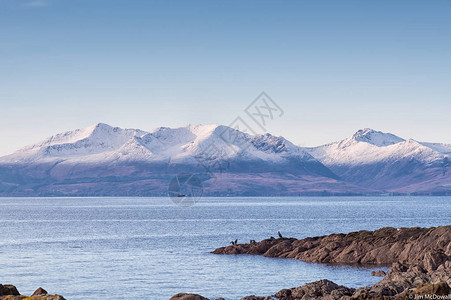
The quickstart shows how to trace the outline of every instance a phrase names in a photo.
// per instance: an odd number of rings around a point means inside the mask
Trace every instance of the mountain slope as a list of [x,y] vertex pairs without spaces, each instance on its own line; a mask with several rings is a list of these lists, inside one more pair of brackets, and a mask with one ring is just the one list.
[[303,149],[294,145],[282,137],[276,137],[269,134],[252,136],[221,125],[192,125],[174,129],[162,127],[150,132],[134,129],[123,129],[100,123],[87,128],[56,135],[36,144],[24,148],[10,155],[0,158],[0,195],[162,195],[166,194],[169,181],[175,175],[181,173],[195,173],[202,177],[206,195],[293,195],[305,193],[311,194],[327,192],[332,193],[363,193],[371,190],[342,182],[339,177]]
[[451,145],[419,142],[410,139],[406,140],[395,135],[367,129],[360,130],[350,137],[337,142],[314,148],[300,148],[284,138],[268,134],[252,136],[225,126],[215,124],[205,125],[190,125],[175,129],[163,127],[148,132],[137,129],[124,129],[100,123],[89,127],[55,135],[41,142],[26,147],[8,156],[0,157],[0,196],[75,196],[166,195],[169,182],[176,175],[182,173],[196,174],[202,181],[205,195],[297,195],[348,194],[374,194],[386,192],[430,194],[451,194],[451,174],[448,170],[451,166],[448,157],[451,153]]
[[424,193],[429,192],[444,192],[451,191],[451,179],[447,167],[447,155],[451,153],[451,146],[443,144],[421,143],[411,139],[405,140],[392,134],[384,133],[369,129],[359,130],[359,131],[351,137],[340,141],[322,146],[307,149],[311,154],[347,182],[375,189],[391,192],[411,193],[416,192]]

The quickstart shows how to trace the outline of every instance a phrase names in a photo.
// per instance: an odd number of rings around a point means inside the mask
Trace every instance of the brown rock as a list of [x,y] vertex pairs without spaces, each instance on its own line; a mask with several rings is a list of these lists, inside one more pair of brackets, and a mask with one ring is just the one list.
[[209,300],[209,299],[197,294],[183,293],[178,293],[170,298],[170,300]]
[[32,296],[28,297],[20,294],[15,286],[11,285],[4,285],[0,284],[0,300],[22,300],[26,299],[35,300],[65,300],[65,298],[59,295],[47,295],[47,293],[44,289],[40,288],[37,290],[35,292]]
[[395,272],[406,272],[408,269],[408,267],[398,262],[396,262],[392,264],[392,267],[389,271],[388,269],[388,274]]
[[443,250],[439,249],[440,250],[437,250],[425,253],[424,258],[424,263],[423,265],[425,269],[429,271],[433,271],[435,270],[441,265],[449,259],[447,255],[445,254]]
[[320,237],[306,238],[301,240],[291,239],[267,239],[257,243],[234,245],[217,249],[211,253],[220,254],[248,254],[263,255],[271,257],[292,258],[310,262],[350,264],[365,264],[386,265],[396,263],[393,267],[394,271],[405,271],[412,266],[418,266],[417,271],[434,271],[440,268],[447,268],[451,261],[451,226],[442,226],[434,228],[395,228],[387,227],[374,231],[359,231],[346,234],[334,234]]
[[[28,298],[26,298],[24,299],[37,300],[65,300],[65,298],[59,295],[38,295],[36,296],[32,296]],[[17,298],[17,300],[22,300],[23,298]],[[22,297],[26,297],[24,296],[19,296]],[[8,300],[10,300],[9,298]]]
[[277,243],[266,251],[264,254],[264,256],[269,257],[280,257],[284,254],[282,253],[286,253],[292,250],[292,245],[290,241],[282,241]]
[[433,272],[419,274],[411,271],[405,272],[391,272],[379,282],[370,287],[367,287],[359,289],[354,293],[353,298],[358,299],[368,299],[376,297],[394,297],[397,299],[407,299],[407,296],[412,293],[413,288],[438,282],[444,282],[450,285],[451,281],[451,273],[437,271]]
[[383,271],[383,270],[379,270],[377,271],[373,271],[371,272],[371,276],[374,276],[383,277],[387,275],[386,272]]
[[20,295],[16,287],[12,285],[4,285],[0,284],[0,296],[13,295],[13,296]]
[[450,294],[450,289],[449,285],[445,282],[438,282],[440,283],[432,284],[423,284],[419,286],[413,291],[413,295],[432,295],[445,296]]
[[351,264],[393,265],[387,273],[381,270],[372,272],[372,276],[385,276],[381,281],[369,287],[364,287],[356,290],[341,286],[327,280],[323,280],[307,284],[303,286],[279,291],[274,295],[281,300],[312,299],[406,299],[412,292],[428,294],[447,293],[451,284],[451,226],[443,226],[428,228],[394,228],[388,227],[373,231],[359,231],[346,234],[333,234],[326,236],[312,237],[299,240],[293,239],[267,239],[256,243],[235,245],[217,249],[212,253],[219,254],[253,254],[273,257],[297,259],[309,262]]
[[269,300],[273,299],[271,297],[267,297],[261,296],[249,295],[251,296],[247,296],[240,299],[241,300]]
[[43,295],[47,295],[48,293],[47,291],[40,287],[31,295],[34,296]]
[[274,296],[280,300],[308,299],[320,299],[325,298],[334,299],[338,299],[346,296],[350,296],[354,293],[355,289],[351,289],[343,286],[340,286],[329,280],[324,279],[322,280],[308,283],[300,287],[289,289],[284,289],[276,293]]

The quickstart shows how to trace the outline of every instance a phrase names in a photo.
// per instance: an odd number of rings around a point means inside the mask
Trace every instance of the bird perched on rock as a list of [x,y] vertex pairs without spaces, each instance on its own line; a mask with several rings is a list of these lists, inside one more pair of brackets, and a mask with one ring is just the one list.
[[278,233],[279,238],[283,238],[282,234],[281,234],[279,230]]
[[235,245],[237,245],[237,240],[238,242],[237,238],[234,242]]

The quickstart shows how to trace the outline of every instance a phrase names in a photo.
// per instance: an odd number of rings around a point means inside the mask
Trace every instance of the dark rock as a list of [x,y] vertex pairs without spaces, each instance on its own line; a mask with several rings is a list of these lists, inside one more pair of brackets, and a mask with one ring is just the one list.
[[388,271],[388,275],[389,274],[393,272],[406,272],[408,269],[408,267],[398,262],[396,262],[392,264],[392,268]]
[[377,271],[373,271],[371,272],[371,276],[374,276],[383,277],[387,275],[386,272],[383,271],[383,270],[379,270]]
[[273,298],[269,297],[259,296],[252,295],[251,296],[247,296],[240,299],[243,300],[269,300]]
[[347,296],[351,296],[355,291],[355,289],[345,287],[345,286],[338,285],[333,282],[329,280],[324,279],[322,280],[308,283],[300,287],[289,289],[284,289],[276,293],[274,296],[280,300],[308,299],[320,299],[326,297],[332,299],[338,299]]
[[197,294],[183,293],[178,293],[170,298],[170,300],[209,300],[209,299]]
[[353,297],[357,299],[369,299],[365,296],[376,297],[383,296],[388,297],[408,295],[414,288],[438,282],[444,282],[451,285],[451,273],[445,272],[438,272],[438,271],[420,274],[410,271],[406,272],[391,272],[379,282],[370,287],[367,287],[359,289],[354,293]]
[[449,285],[445,282],[438,282],[440,283],[430,284],[423,284],[414,289],[413,294],[414,295],[431,295],[446,296],[450,294],[450,289]]
[[279,299],[292,299],[292,289],[282,289],[273,296],[277,297]]
[[26,299],[35,300],[64,300],[66,299],[62,296],[58,295],[48,295],[47,293],[43,288],[39,288],[34,292],[32,296],[28,297],[20,294],[17,290],[15,286],[11,285],[4,285],[0,284],[0,300],[22,300]]
[[13,295],[13,296],[20,295],[20,294],[15,286],[11,285],[4,285],[0,284],[0,296]]
[[43,295],[47,295],[48,293],[47,291],[40,287],[40,288],[37,289],[32,295],[32,296]]

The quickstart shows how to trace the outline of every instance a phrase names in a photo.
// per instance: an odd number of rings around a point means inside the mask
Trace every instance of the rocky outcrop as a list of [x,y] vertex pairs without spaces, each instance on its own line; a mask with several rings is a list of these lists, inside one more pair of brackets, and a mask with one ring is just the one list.
[[170,298],[170,300],[209,300],[209,299],[197,294],[183,293],[178,293]]
[[432,284],[423,284],[414,289],[413,294],[422,295],[433,295],[444,296],[449,295],[451,291],[449,285],[443,282],[438,282],[440,283]]
[[260,296],[250,295],[251,296],[247,296],[240,299],[241,300],[273,300],[273,298],[269,296],[265,297],[264,296]]
[[317,281],[303,285],[304,286],[288,289],[284,289],[278,292],[273,296],[279,299],[289,300],[294,299],[314,299],[325,298],[329,297],[332,299],[337,299],[342,298],[346,296],[351,296],[355,291],[355,289],[344,287],[346,286],[340,286],[329,280],[323,279],[324,280]]
[[10,295],[15,296],[20,295],[16,287],[12,285],[4,285],[0,284],[0,300],[2,296],[5,296]]
[[0,300],[65,300],[65,298],[59,295],[49,295],[46,290],[42,288],[38,288],[29,298],[29,296],[21,295],[18,291],[16,287],[12,285],[4,285],[0,284]]
[[336,299],[382,299],[451,299],[450,291],[451,281],[451,225],[432,228],[392,228],[388,227],[373,231],[362,231],[301,239],[289,238],[272,238],[257,242],[253,241],[249,244],[238,244],[216,249],[211,253],[218,254],[240,254],[263,255],[267,257],[272,257],[298,259],[308,262],[351,264],[370,264],[376,266],[390,265],[393,267],[386,273],[382,270],[371,273],[374,276],[385,276],[382,280],[372,286],[354,289],[338,285],[328,280],[322,280],[306,284],[300,287],[284,289],[271,296],[248,296],[241,299],[263,299],[298,300],[321,299],[327,300]]
[[46,290],[40,287],[41,288],[39,288],[31,295],[34,296],[46,295],[49,293]]
[[371,276],[383,277],[386,276],[386,272],[382,270],[377,270],[379,271],[373,271],[371,272]]
[[361,231],[344,234],[333,234],[326,236],[305,238],[300,240],[293,238],[272,238],[254,243],[233,245],[216,249],[211,253],[218,254],[244,254],[263,255],[267,257],[289,258],[302,260],[307,262],[328,263],[354,264],[389,265],[396,263],[400,263],[406,266],[416,266],[427,272],[450,266],[451,256],[451,226],[443,226],[434,228],[394,228],[388,227],[373,231]]

